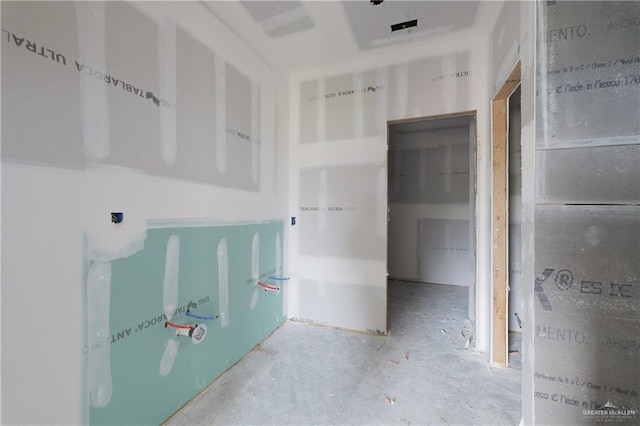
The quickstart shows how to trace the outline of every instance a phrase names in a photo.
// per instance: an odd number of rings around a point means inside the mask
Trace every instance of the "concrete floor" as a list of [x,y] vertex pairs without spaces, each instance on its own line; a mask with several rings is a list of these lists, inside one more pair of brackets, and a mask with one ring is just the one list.
[[464,349],[465,341],[461,335],[467,311],[468,289],[460,287],[391,281],[389,285],[388,336],[375,336],[292,322],[287,322],[169,420],[168,425],[219,424],[293,424],[297,425],[320,424],[477,425],[517,425],[520,420],[520,370],[490,366],[478,352]]

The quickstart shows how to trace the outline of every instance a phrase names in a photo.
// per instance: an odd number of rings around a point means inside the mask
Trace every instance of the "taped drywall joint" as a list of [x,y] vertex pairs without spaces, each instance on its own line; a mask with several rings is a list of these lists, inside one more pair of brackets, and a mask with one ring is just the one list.
[[251,310],[254,310],[257,305],[257,304],[259,297],[259,293],[257,288],[255,288],[252,293],[252,295],[249,306]]
[[253,185],[257,185],[259,180],[259,150],[261,138],[260,135],[260,88],[253,80],[251,83],[251,135],[254,143],[251,144],[251,181]]
[[177,306],[178,294],[179,258],[180,252],[180,239],[178,235],[173,235],[168,238],[166,249],[163,294],[163,311],[167,318],[170,320]]
[[110,401],[113,393],[113,384],[111,372],[111,347],[108,343],[108,336],[111,336],[110,325],[111,273],[112,269],[111,262],[93,262],[89,269],[87,278],[88,344],[93,350],[88,353],[87,368],[87,377],[90,405],[95,408],[105,407]]
[[[377,133],[380,134],[387,131],[387,120],[388,114],[387,109],[388,101],[387,97],[389,92],[388,90],[376,90],[376,123]],[[388,78],[388,67],[381,67],[376,70],[376,87],[382,87],[386,88],[389,87]]]
[[395,108],[395,118],[405,118],[407,115],[408,103],[409,81],[408,63],[404,62],[396,65],[395,75],[396,79],[395,83],[396,87]]
[[[274,276],[282,276],[283,272],[282,251],[282,245],[280,233],[278,231],[275,238],[275,265]],[[272,279],[271,277],[270,275],[270,279]]]
[[177,356],[179,341],[175,339],[168,339],[161,361],[159,371],[159,375],[163,377],[168,376],[171,372]]
[[[177,76],[177,29],[176,24],[166,19],[158,26],[158,61],[159,65],[158,69],[160,88],[160,97],[164,99],[176,99],[177,87],[176,74]],[[175,163],[177,155],[176,118],[176,113],[175,109],[163,108],[160,111],[160,134],[161,156],[166,165],[173,166]]]
[[[100,160],[108,158],[111,152],[109,110],[107,90],[107,85],[96,84],[93,79],[82,78],[80,82],[80,92],[81,100],[80,116],[82,124],[83,140],[85,155],[91,160]],[[79,2],[75,4],[78,39],[78,63],[90,63],[94,69],[106,69],[106,11],[104,2]]]
[[382,166],[378,171],[376,194],[376,229],[378,237],[386,237],[387,227],[387,215],[388,201],[387,197],[388,191],[388,173],[386,167]]
[[252,258],[251,256],[252,262],[252,280],[254,284],[258,284],[259,278],[259,233],[257,232],[253,234],[252,243]]
[[[364,91],[358,91],[353,98],[353,106],[354,110],[353,121],[353,126],[354,134],[356,138],[360,138],[364,136]],[[353,84],[355,88],[360,88],[365,86],[364,81],[364,77],[362,72],[358,72],[353,74]]]
[[316,142],[320,142],[325,141],[326,137],[326,101],[325,97],[326,93],[325,79],[319,79],[316,84],[318,85],[316,89],[318,102],[317,101],[316,118],[317,125],[316,130]]
[[[455,110],[455,104],[458,97],[458,82],[454,79],[450,78],[444,80],[442,84],[442,99],[444,106],[446,112],[450,112]],[[450,75],[456,73],[457,65],[457,54],[450,54],[443,57],[442,64],[442,75]]]
[[214,55],[215,91],[216,102],[215,106],[216,134],[215,144],[216,148],[216,168],[219,174],[225,174],[227,169],[227,149],[226,130],[227,126],[226,113],[226,61],[218,55]]
[[219,302],[219,313],[222,329],[229,325],[228,310],[229,305],[228,272],[228,252],[226,239],[223,239],[219,242],[217,250],[218,270]]
[[318,219],[318,227],[319,231],[324,231],[327,227],[327,217],[328,195],[328,169],[322,169],[320,173],[318,187],[318,204],[319,208]]

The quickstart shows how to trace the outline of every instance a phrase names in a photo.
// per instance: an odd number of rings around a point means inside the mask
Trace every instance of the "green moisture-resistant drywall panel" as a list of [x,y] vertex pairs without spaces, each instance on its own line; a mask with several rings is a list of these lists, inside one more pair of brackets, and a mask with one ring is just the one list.
[[[208,226],[149,229],[143,249],[127,258],[111,261],[109,319],[110,337],[101,343],[89,336],[84,352],[86,357],[99,352],[101,365],[96,366],[96,361],[87,362],[87,400],[90,424],[157,424],[165,420],[278,327],[284,321],[282,291],[268,291],[255,283],[255,263],[258,259],[259,278],[262,282],[280,286],[283,282],[272,280],[269,276],[279,275],[281,252],[282,221],[265,223],[228,226]],[[171,263],[170,257],[177,261],[178,267],[176,314],[171,319],[175,323],[207,324],[208,332],[201,344],[193,344],[188,337],[176,336],[174,327],[165,328],[166,318],[163,313],[166,263]],[[226,299],[219,283],[219,261],[225,258],[223,251],[225,244],[228,263],[228,325],[221,318]],[[96,380],[109,381],[103,372],[110,371],[111,398],[91,398],[91,391],[96,388]],[[199,315],[218,317],[212,320],[202,321],[186,316],[187,307]],[[174,345],[179,342],[173,356],[165,354],[168,345]],[[167,255],[170,238],[179,249]],[[107,355],[98,348],[99,344],[108,345]]]

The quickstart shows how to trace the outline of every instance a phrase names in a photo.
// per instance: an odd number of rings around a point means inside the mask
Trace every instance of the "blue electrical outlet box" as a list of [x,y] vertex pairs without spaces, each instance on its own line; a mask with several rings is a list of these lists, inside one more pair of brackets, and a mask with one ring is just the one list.
[[112,223],[121,223],[123,220],[123,213],[121,212],[112,212],[111,215],[111,219]]

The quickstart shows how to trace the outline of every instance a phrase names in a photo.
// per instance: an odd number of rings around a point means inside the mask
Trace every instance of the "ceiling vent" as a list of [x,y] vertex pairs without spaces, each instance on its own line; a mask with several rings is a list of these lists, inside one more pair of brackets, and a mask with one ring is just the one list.
[[409,28],[416,27],[417,25],[417,19],[391,25],[391,30],[392,32],[400,30],[408,29]]

